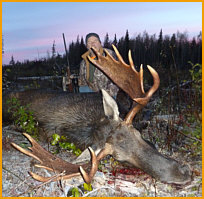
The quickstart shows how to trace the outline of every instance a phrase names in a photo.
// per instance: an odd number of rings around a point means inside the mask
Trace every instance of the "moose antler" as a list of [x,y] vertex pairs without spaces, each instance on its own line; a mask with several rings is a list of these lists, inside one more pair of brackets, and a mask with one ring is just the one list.
[[129,50],[128,56],[130,65],[126,64],[120,54],[116,47],[112,45],[115,52],[118,58],[118,61],[114,59],[106,49],[104,49],[107,56],[103,56],[93,48],[92,49],[95,54],[96,54],[97,58],[97,60],[95,60],[91,59],[89,55],[88,57],[89,61],[95,65],[101,70],[108,76],[110,77],[110,79],[131,97],[137,104],[130,110],[125,119],[126,124],[131,124],[134,117],[136,113],[146,105],[155,91],[158,89],[160,82],[159,76],[157,72],[150,66],[149,65],[147,66],[149,70],[153,77],[154,83],[153,85],[147,93],[144,92],[143,81],[143,68],[141,64],[140,71],[141,72],[136,72],[134,65],[131,55],[131,51]]
[[[65,161],[53,155],[42,147],[29,135],[25,133],[22,134],[31,142],[32,146],[28,148],[32,151],[29,151],[24,149],[14,143],[11,143],[12,146],[21,152],[27,155],[32,157],[40,162],[40,164],[36,164],[35,166],[37,167],[44,168],[51,171],[62,173],[64,173],[64,175],[52,179],[52,177],[43,177],[36,174],[30,171],[29,174],[35,179],[42,182],[46,182],[50,180],[53,181],[64,179],[68,179],[81,174],[84,179],[85,183],[90,183],[98,168],[99,160],[106,156],[106,155],[111,154],[111,150],[106,147],[100,151],[100,152],[97,157],[94,152],[90,146],[89,148],[92,158],[92,163],[91,170],[90,168],[90,164],[78,165],[72,164]],[[90,170],[90,171],[89,176],[87,173]]]
[[[130,50],[128,56],[130,65],[127,65],[123,60],[121,56],[115,46],[113,46],[114,49],[119,61],[117,61],[105,50],[107,56],[105,57],[101,55],[94,49],[92,49],[97,56],[98,60],[92,60],[88,55],[88,59],[100,69],[108,76],[137,103],[130,111],[126,116],[125,121],[127,124],[131,124],[134,117],[137,112],[146,105],[153,94],[158,88],[160,83],[159,77],[157,73],[152,67],[148,66],[148,68],[153,77],[154,83],[153,85],[147,93],[144,92],[143,83],[143,70],[141,65],[140,69],[140,73],[135,70]],[[81,174],[84,179],[86,183],[90,183],[96,172],[98,167],[99,161],[108,154],[112,155],[113,151],[112,147],[107,143],[97,156],[95,154],[93,150],[89,147],[92,158],[91,170],[90,167],[90,163],[82,165],[77,165],[69,163],[53,155],[40,146],[32,137],[25,133],[22,134],[32,143],[32,147],[29,147],[30,151],[24,149],[14,143],[11,143],[16,149],[25,154],[34,158],[40,162],[40,164],[35,165],[36,167],[45,168],[45,169],[64,174],[55,178],[43,177],[31,172],[29,172],[32,177],[37,180],[43,182],[60,180],[61,179],[68,179],[72,177],[77,176]],[[89,172],[89,174],[86,173]]]

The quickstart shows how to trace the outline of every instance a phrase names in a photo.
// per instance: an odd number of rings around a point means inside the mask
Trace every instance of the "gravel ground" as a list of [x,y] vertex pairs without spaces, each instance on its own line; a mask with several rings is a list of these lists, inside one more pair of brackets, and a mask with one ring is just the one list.
[[[19,152],[10,146],[10,141],[19,144],[27,144],[28,140],[19,132],[15,131],[12,126],[3,127],[3,150],[2,159],[3,163],[2,178],[2,197],[15,197],[19,196],[24,197],[66,197],[71,195],[70,190],[74,187],[78,187],[80,196],[87,197],[109,197],[120,196],[130,197],[135,196],[146,197],[144,196],[153,197],[202,197],[202,171],[201,167],[202,165],[201,158],[196,160],[191,161],[188,157],[187,152],[185,155],[178,153],[174,153],[172,156],[177,159],[185,161],[188,160],[188,163],[194,171],[194,178],[191,183],[184,186],[177,186],[169,184],[165,184],[155,180],[146,174],[140,171],[138,175],[127,175],[119,172],[114,175],[112,173],[113,168],[111,166],[113,162],[112,158],[108,157],[101,162],[101,168],[103,172],[98,171],[95,176],[91,184],[93,189],[92,191],[87,192],[83,190],[83,180],[80,176],[64,181],[45,183],[44,184],[36,181],[28,174],[28,171],[34,171],[39,174],[48,176],[52,175],[46,171],[47,170],[34,168],[32,158],[25,155]],[[67,153],[60,153],[59,156],[70,162],[74,160],[74,156],[70,153],[66,152]],[[117,164],[117,170],[125,167],[123,165]],[[40,143],[44,148],[48,147],[44,144]]]

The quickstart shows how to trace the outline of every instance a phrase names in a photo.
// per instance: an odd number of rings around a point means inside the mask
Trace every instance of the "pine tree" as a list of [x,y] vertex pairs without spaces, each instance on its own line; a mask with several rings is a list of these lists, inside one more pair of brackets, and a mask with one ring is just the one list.
[[55,58],[56,56],[56,47],[55,40],[53,41],[52,52],[52,58]]
[[124,52],[123,54],[124,42],[124,37],[121,37],[118,42],[118,50],[120,53],[123,58]]
[[161,28],[160,32],[159,37],[157,44],[158,48],[157,47],[158,51],[157,49],[158,61],[160,65],[161,63],[162,57],[161,59],[162,55],[163,51],[162,53],[163,47],[163,33]]
[[75,45],[73,41],[72,41],[69,46],[68,55],[69,62],[70,66],[70,70],[73,66],[74,64],[74,49]]
[[123,53],[124,55],[124,60],[127,64],[129,62],[128,59],[128,52],[130,48],[129,43],[129,33],[127,29],[126,32],[124,43]]
[[134,55],[136,62],[135,60],[135,65],[139,65],[138,66],[142,64],[143,63],[141,59],[142,59],[142,48],[143,44],[142,43],[142,39],[141,34],[138,34],[136,38],[135,37],[135,41],[134,48],[135,48]]
[[15,64],[14,58],[12,54],[11,59],[9,63],[10,65],[14,66]]
[[[83,37],[81,37],[80,46],[80,55],[84,54],[87,50],[86,45],[85,45]],[[80,59],[81,61],[81,56]]]
[[75,54],[74,62],[75,60],[74,65],[75,70],[78,66],[80,62],[80,56],[81,58],[80,49],[80,45],[79,36],[78,34],[77,39],[75,46],[75,51],[74,56]]
[[114,35],[114,39],[112,43],[114,45],[117,47],[118,44],[116,34]]
[[202,32],[200,31],[199,35],[197,37],[197,44],[198,52],[198,56],[197,60],[199,60],[196,62],[201,63],[202,63]]
[[104,48],[106,48],[110,49],[111,47],[110,41],[109,40],[109,36],[107,32],[106,35],[104,39],[104,45],[103,43]]

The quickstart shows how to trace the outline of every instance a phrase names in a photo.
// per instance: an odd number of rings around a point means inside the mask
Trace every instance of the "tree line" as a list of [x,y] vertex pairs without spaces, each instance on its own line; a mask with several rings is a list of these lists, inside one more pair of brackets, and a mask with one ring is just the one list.
[[[117,40],[116,33],[113,41],[109,40],[108,32],[104,38],[103,47],[112,49],[112,43],[117,47],[125,62],[128,63],[128,52],[130,48],[132,56],[135,65],[138,66],[141,64],[155,66],[153,67],[171,68],[176,66],[179,69],[189,69],[190,65],[188,63],[189,61],[193,63],[201,63],[202,59],[202,36],[201,32],[196,38],[189,39],[187,33],[181,33],[179,32],[175,33],[171,36],[167,35],[163,35],[162,29],[157,39],[156,34],[150,35],[146,32],[139,34],[133,38],[129,38],[129,33],[127,29],[125,36]],[[82,37],[80,41],[78,36],[76,43],[72,42],[69,47],[69,58],[71,67],[78,67],[81,60],[81,56],[86,50],[83,38]]]
[[[125,62],[129,64],[128,57],[128,51],[131,50],[132,57],[134,62],[135,66],[140,66],[140,64],[147,65],[147,64],[152,66],[158,70],[166,71],[167,70],[171,72],[175,70],[181,70],[183,71],[188,70],[192,67],[188,62],[195,63],[201,63],[202,59],[202,33],[200,32],[198,36],[191,39],[189,39],[187,33],[182,33],[178,32],[171,35],[163,35],[162,29],[157,38],[156,34],[150,35],[145,31],[143,34],[139,34],[134,37],[130,38],[128,30],[127,30],[125,35],[118,39],[116,33],[113,40],[109,40],[108,32],[104,38],[103,47],[112,49],[112,43],[117,47]],[[47,57],[38,60],[19,62],[20,61],[15,62],[13,55],[9,64],[9,65],[4,66],[3,70],[7,69],[11,70],[15,69],[15,75],[20,76],[32,76],[55,75],[62,75],[66,72],[67,61],[66,54],[61,55],[56,51],[56,47],[55,42],[53,42],[51,54],[47,53]],[[78,73],[81,60],[82,60],[81,55],[87,51],[84,39],[78,36],[75,42],[73,41],[69,44],[68,49],[68,57],[70,68],[72,73]]]

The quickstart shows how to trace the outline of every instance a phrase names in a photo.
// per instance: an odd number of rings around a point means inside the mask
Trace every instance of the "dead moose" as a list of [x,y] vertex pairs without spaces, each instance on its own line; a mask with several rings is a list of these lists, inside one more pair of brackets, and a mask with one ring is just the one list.
[[[163,182],[179,184],[185,184],[191,181],[191,171],[188,166],[182,165],[176,161],[161,154],[144,140],[141,136],[140,132],[133,128],[132,121],[138,111],[142,109],[147,104],[154,92],[158,89],[160,81],[158,74],[152,67],[147,66],[153,78],[154,83],[148,92],[144,93],[143,82],[143,70],[141,65],[140,72],[136,72],[133,62],[130,50],[128,55],[129,59],[129,66],[125,63],[115,46],[113,47],[118,58],[116,61],[106,50],[106,57],[102,56],[93,49],[97,57],[97,60],[88,59],[108,76],[124,91],[129,95],[135,103],[123,121],[119,116],[118,107],[114,99],[104,90],[102,90],[102,98],[97,94],[90,94],[46,93],[34,91],[20,92],[12,95],[16,97],[23,103],[29,103],[31,108],[34,112],[37,119],[43,128],[50,134],[57,132],[65,135],[75,143],[82,149],[89,148],[92,157],[91,164],[78,165],[69,163],[53,155],[40,146],[32,137],[25,133],[24,134],[32,144],[29,151],[24,149],[13,143],[11,144],[21,152],[38,160],[40,164],[35,166],[60,173],[64,171],[64,175],[54,180],[67,179],[81,174],[86,183],[90,183],[94,176],[98,168],[99,161],[104,157],[110,154],[117,160],[123,162],[127,162],[136,167],[141,169],[153,177]],[[51,178],[40,176],[34,173],[30,172],[31,177],[39,181],[46,181]],[[96,156],[94,150],[98,152]]]

